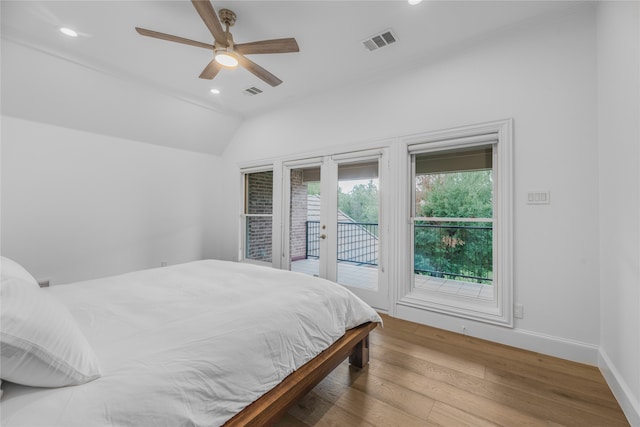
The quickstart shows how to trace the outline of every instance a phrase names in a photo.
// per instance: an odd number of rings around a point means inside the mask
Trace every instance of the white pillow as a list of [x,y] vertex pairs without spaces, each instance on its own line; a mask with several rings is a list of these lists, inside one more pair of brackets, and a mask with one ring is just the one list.
[[0,379],[29,386],[44,387],[55,387],[81,384],[95,379],[101,376],[98,359],[67,308],[47,292],[21,279],[14,277],[2,277],[0,292],[1,303],[0,318]]
[[26,281],[26,282],[34,284],[37,288],[39,286],[37,281],[26,269],[16,262],[8,258],[2,256],[0,259],[0,272],[3,279],[6,277],[13,277],[20,278]]

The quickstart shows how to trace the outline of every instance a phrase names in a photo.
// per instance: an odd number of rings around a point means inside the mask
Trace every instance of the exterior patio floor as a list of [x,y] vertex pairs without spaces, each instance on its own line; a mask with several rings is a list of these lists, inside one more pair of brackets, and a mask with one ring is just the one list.
[[[493,297],[493,289],[492,285],[465,282],[448,279],[438,278],[415,274],[415,287],[421,289],[449,294],[453,294],[475,299],[491,300]],[[377,266],[367,265],[361,265],[343,262],[338,262],[338,283],[343,285],[372,290],[377,290],[377,285],[378,271]],[[319,260],[310,258],[294,261],[292,263],[291,270],[294,271],[317,276],[319,269]]]
[[[377,266],[356,264],[350,263],[338,262],[338,278],[337,282],[342,285],[355,287],[363,289],[373,290],[377,290],[378,270]],[[294,261],[293,260],[291,270],[317,276],[319,269],[319,260],[310,258]]]
[[487,285],[483,284],[458,281],[450,279],[439,278],[415,274],[415,287],[426,290],[439,292],[448,294],[452,294],[477,299],[482,299],[489,300],[493,299],[493,294],[494,290],[492,285]]

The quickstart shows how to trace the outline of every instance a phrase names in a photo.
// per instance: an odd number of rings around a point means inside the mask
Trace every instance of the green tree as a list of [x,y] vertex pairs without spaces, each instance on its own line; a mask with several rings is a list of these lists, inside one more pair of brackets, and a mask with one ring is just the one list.
[[[450,277],[455,278],[459,275],[492,278],[492,232],[490,224],[480,222],[476,223],[462,222],[440,222],[417,221],[415,229],[415,270],[432,271],[431,275],[440,276],[448,276],[440,273],[451,273]],[[425,175],[416,181],[417,189],[416,194],[422,196],[416,202],[417,216],[444,218],[491,218],[493,209],[492,196],[492,180],[491,171],[469,171],[453,173]],[[484,282],[480,280],[464,279],[464,280]]]
[[320,182],[308,182],[307,187],[307,194],[310,195],[320,195]]
[[492,186],[491,171],[473,171],[431,175],[430,185],[421,204],[422,216],[427,217],[454,218],[492,218]]
[[370,223],[378,223],[378,210],[379,199],[378,188],[371,179],[367,184],[356,184],[349,193],[343,193],[339,187],[338,196],[338,208],[347,215],[357,222]]

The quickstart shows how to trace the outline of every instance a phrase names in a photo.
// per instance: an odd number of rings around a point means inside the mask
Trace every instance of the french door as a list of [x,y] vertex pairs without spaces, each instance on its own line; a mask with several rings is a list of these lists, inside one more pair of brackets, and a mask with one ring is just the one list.
[[284,204],[283,209],[283,259],[281,264],[284,268],[328,279],[346,287],[374,307],[381,310],[387,310],[389,305],[388,281],[385,269],[387,262],[384,214],[385,199],[384,177],[386,172],[384,166],[385,150],[367,151],[286,162],[283,165]]

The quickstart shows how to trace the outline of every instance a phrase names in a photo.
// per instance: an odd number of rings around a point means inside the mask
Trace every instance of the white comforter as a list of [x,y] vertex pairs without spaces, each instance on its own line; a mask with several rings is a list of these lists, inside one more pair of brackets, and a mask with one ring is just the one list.
[[330,282],[301,274],[237,263],[208,260],[143,271],[107,278],[53,287],[48,290],[69,308],[100,359],[103,377],[83,385],[53,389],[35,388],[3,383],[4,394],[0,406],[2,427],[19,426],[213,426],[222,424],[342,336],[347,329],[369,321],[381,321],[375,311],[343,287]]

